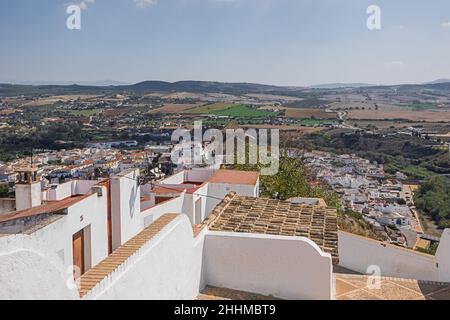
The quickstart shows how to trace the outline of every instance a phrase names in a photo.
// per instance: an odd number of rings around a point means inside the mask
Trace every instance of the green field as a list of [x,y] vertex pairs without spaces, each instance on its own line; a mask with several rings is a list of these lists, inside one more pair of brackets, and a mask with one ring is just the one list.
[[433,109],[437,107],[434,104],[430,103],[417,103],[419,102],[405,105],[402,104],[401,106],[400,104],[397,106],[403,107],[410,108],[416,111],[423,111]]
[[223,110],[236,105],[228,103],[213,103],[215,104],[211,104],[195,107],[190,109],[184,110],[179,113],[192,114],[208,114]]
[[241,117],[242,118],[256,118],[271,117],[277,114],[273,112],[265,110],[260,110],[244,105],[232,105],[232,106],[225,109],[220,110],[212,112],[213,115],[220,116],[237,117],[237,118]]
[[297,109],[301,109],[318,108],[331,103],[331,101],[324,100],[320,99],[313,98],[292,102],[284,105],[284,107],[289,108]]
[[313,127],[322,125],[322,124],[334,122],[335,121],[326,120],[310,119],[306,119],[306,118],[295,122],[295,125],[310,127]]

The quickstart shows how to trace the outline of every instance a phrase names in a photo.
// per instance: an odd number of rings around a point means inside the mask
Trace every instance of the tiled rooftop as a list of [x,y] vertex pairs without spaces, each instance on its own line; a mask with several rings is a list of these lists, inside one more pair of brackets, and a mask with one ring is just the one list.
[[208,226],[210,231],[221,231],[251,233],[259,233],[272,235],[295,236],[307,237],[316,243],[322,250],[331,254],[335,264],[338,264],[338,256],[337,213],[336,209],[317,206],[293,204],[289,202],[271,199],[259,198],[241,197],[234,193],[230,193],[216,208],[204,224]]
[[255,185],[259,179],[260,173],[252,171],[248,171],[230,170],[222,169],[217,171],[210,177],[205,182],[215,183],[234,184],[251,185]]
[[147,228],[120,247],[104,260],[84,274],[80,279],[80,296],[83,297],[104,279],[118,268],[130,257],[149,241],[178,216],[177,214],[166,214],[162,216]]
[[56,213],[63,210],[68,208],[85,199],[93,194],[88,194],[86,195],[74,196],[58,201],[52,201],[37,207],[32,208],[20,211],[13,212],[9,214],[2,215],[0,218],[0,223],[15,220],[22,218],[26,218],[43,214]]

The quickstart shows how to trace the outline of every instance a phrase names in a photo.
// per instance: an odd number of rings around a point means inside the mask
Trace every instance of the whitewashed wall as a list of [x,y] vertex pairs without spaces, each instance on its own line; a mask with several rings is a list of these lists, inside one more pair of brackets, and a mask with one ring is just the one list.
[[111,178],[111,201],[112,223],[112,236],[113,250],[114,250],[143,230],[144,226],[140,205],[140,187],[138,186],[137,179],[139,175],[139,169],[134,169]]
[[181,196],[167,201],[150,208],[142,212],[141,214],[143,221],[144,227],[148,227],[152,223],[162,216],[163,214],[170,213],[176,213],[174,214],[182,213],[183,204],[184,198],[183,193]]
[[86,194],[91,191],[92,187],[98,184],[98,181],[92,180],[73,180],[58,185],[54,188],[47,190],[43,196],[43,200],[58,201],[69,197],[75,195],[81,195]]
[[166,227],[134,256],[129,261],[122,269],[115,272],[88,295],[85,299],[100,299],[104,300],[119,299],[123,300],[132,299],[142,300],[146,299],[155,300],[191,300],[196,298],[202,287],[202,265],[203,237],[193,238],[192,228],[190,222],[186,216],[180,215]]
[[14,210],[15,212],[15,206],[16,204],[15,199],[0,199],[0,215],[13,212]]
[[182,171],[178,173],[163,180],[161,183],[166,184],[183,184],[185,180],[185,173],[186,172]]
[[90,228],[90,239],[85,239],[86,243],[86,249],[89,249],[89,256],[86,260],[86,270],[94,266],[107,257],[108,253],[107,222],[107,209],[106,188],[104,188],[104,197],[99,197],[94,194],[70,207],[67,212],[68,214],[63,216],[58,220],[36,231],[30,236],[30,240],[45,244],[45,246],[58,255],[67,269],[73,264],[72,235],[89,226]]
[[36,182],[31,184],[15,184],[15,188],[16,210],[19,211],[24,210],[41,205],[42,201],[41,182]]
[[0,300],[10,300],[14,299],[31,300],[48,300],[52,299],[65,300],[75,300],[79,298],[71,271],[67,272],[67,270],[58,257],[53,252],[51,248],[47,248],[44,244],[37,241],[28,236],[22,235],[13,235],[0,238]]
[[205,240],[204,265],[205,275],[205,282],[210,285],[256,293],[287,299],[297,299],[322,300],[332,299],[333,295],[332,263],[331,256],[327,253],[323,253],[317,245],[308,238],[219,232],[207,232]]
[[[147,226],[158,218],[163,214],[168,213],[182,213],[187,215],[192,224],[198,224],[202,223],[227,194],[233,191],[242,196],[256,197],[259,193],[259,184],[255,186],[249,185],[230,184],[210,183],[206,183],[192,194],[183,193],[178,197],[143,211],[142,214],[144,221],[144,225]],[[196,214],[196,205],[201,205],[200,215]]]
[[75,195],[79,195],[89,193],[92,187],[98,184],[98,181],[94,180],[74,180],[73,183],[73,188],[72,193]]
[[431,281],[440,281],[439,271],[436,258],[430,255],[423,254],[415,251],[405,249],[392,245],[387,245],[377,241],[348,233],[339,231],[339,251],[340,265],[346,268],[365,274],[369,266],[379,266],[382,276]]
[[215,171],[215,170],[207,168],[203,168],[199,169],[193,168],[195,169],[185,171],[185,181],[196,182],[203,182],[207,180],[210,176],[212,176]]
[[436,256],[437,261],[439,270],[439,277],[440,281],[450,282],[450,229],[444,230]]

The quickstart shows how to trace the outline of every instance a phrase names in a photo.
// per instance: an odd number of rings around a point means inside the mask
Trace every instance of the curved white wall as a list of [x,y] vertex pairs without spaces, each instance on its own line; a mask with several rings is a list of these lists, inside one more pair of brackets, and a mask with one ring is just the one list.
[[447,229],[443,232],[438,250],[436,254],[436,258],[438,263],[439,273],[439,277],[440,281],[450,282],[450,229]]
[[205,281],[208,285],[273,296],[278,298],[289,299],[326,300],[333,298],[332,263],[331,256],[327,253],[323,253],[317,245],[307,238],[220,232],[208,232],[205,237],[205,254],[204,259]]
[[40,245],[27,236],[13,236],[0,238],[0,300],[9,300],[13,299],[30,300],[48,300],[52,299],[65,300],[79,299],[77,291],[70,271],[66,272],[65,268],[58,257],[50,254],[51,250]]
[[376,266],[380,268],[381,276],[432,281],[441,281],[438,272],[438,265],[435,257],[410,250],[405,249],[392,245],[387,245],[377,241],[348,233],[339,231],[339,253],[340,265],[351,270],[366,274],[369,266]]

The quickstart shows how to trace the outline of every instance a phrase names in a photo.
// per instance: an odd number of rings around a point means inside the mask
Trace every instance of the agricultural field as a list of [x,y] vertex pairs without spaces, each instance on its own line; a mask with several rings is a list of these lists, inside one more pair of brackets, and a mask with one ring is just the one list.
[[296,127],[297,126],[310,127],[316,127],[325,124],[333,122],[329,120],[310,119],[299,119],[299,120],[295,122]]
[[86,100],[99,97],[97,96],[99,95],[63,95],[59,96],[52,96],[44,98],[39,98],[32,101],[26,102],[26,103],[21,106],[23,107],[37,107],[41,106],[50,105],[60,102],[64,102],[76,100]]
[[331,101],[321,99],[317,99],[313,98],[314,99],[307,99],[299,101],[297,101],[289,103],[283,105],[283,107],[292,109],[293,107],[294,109],[298,108],[302,109],[303,108],[318,108],[323,107],[331,103]]
[[270,117],[276,115],[277,113],[273,111],[257,109],[249,106],[240,104],[218,103],[204,105],[184,110],[180,113],[189,114],[206,114],[227,117],[257,118],[266,117]]
[[252,98],[254,98],[260,100],[279,101],[284,101],[288,102],[299,101],[303,100],[302,98],[287,96],[278,95],[268,94],[248,94],[245,96]]
[[260,109],[261,110],[270,110],[274,111],[279,110],[283,110],[286,118],[313,119],[337,119],[337,112],[328,112],[324,109],[304,108],[289,108],[281,107],[267,106]]
[[393,120],[400,119],[409,121],[440,122],[450,122],[450,112],[442,111],[420,111],[398,110],[348,110],[348,119],[371,120]]
[[436,109],[436,107],[434,104],[428,103],[411,103],[413,104],[403,105],[398,105],[401,107],[406,107],[411,109],[415,111],[421,111],[433,109]]
[[285,117],[292,118],[301,118],[328,119],[335,119],[337,118],[337,114],[333,112],[329,113],[322,109],[285,109]]
[[182,113],[187,110],[202,106],[199,104],[166,104],[161,107],[153,110],[152,109],[151,113],[175,114]]
[[444,134],[448,132],[450,128],[446,124],[442,123],[422,122],[413,122],[397,121],[393,120],[389,121],[381,120],[352,120],[351,123],[352,125],[356,124],[357,127],[364,128],[368,126],[373,126],[379,129],[388,129],[390,128],[403,129],[411,127],[418,127],[435,132],[443,133]]
[[210,104],[199,106],[184,110],[182,113],[191,114],[209,114],[227,109],[228,108],[235,106],[234,104],[226,103],[213,103],[215,104]]
[[256,109],[245,105],[233,105],[224,109],[211,112],[217,116],[224,116],[240,118],[255,118],[272,117],[278,113],[272,111]]
[[246,125],[241,125],[242,128],[246,129],[250,128],[257,129],[277,129],[281,131],[286,132],[290,131],[302,134],[305,134],[316,133],[323,130],[323,128],[313,127],[294,126],[282,125],[252,125],[248,124]]

